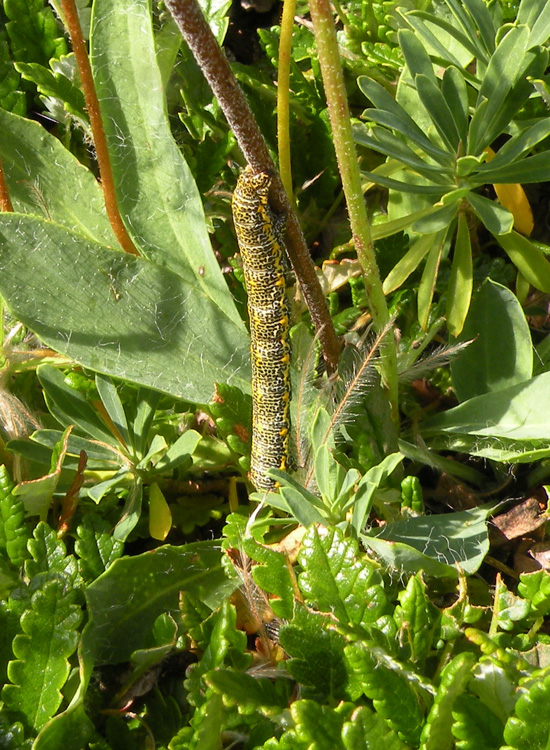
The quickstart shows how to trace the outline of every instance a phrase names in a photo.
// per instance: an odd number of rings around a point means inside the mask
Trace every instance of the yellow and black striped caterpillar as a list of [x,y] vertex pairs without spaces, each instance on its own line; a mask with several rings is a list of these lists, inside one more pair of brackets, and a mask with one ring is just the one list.
[[242,257],[250,320],[253,411],[253,423],[250,479],[257,490],[271,489],[275,483],[266,475],[269,468],[283,469],[287,467],[290,430],[290,364],[289,311],[286,297],[282,242],[284,222],[269,206],[270,175],[263,173],[254,174],[250,167],[246,168],[239,177],[233,196],[232,209],[237,238]]

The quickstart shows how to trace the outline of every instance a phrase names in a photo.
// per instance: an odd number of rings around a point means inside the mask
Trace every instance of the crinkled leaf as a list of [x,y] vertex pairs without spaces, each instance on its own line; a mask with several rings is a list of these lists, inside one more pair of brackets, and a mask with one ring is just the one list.
[[24,79],[34,83],[40,93],[47,97],[57,98],[68,112],[78,118],[81,122],[86,123],[87,119],[84,96],[80,88],[75,85],[62,72],[55,72],[37,63],[16,63],[15,67]]
[[316,695],[331,697],[338,700],[344,698],[347,678],[343,657],[344,638],[329,627],[330,623],[326,618],[298,608],[291,624],[283,625],[279,634],[280,644],[291,658],[287,663],[289,670],[295,679],[305,687],[314,689]]
[[518,585],[518,593],[526,600],[530,603],[533,615],[540,617],[546,616],[550,611],[550,571],[542,569],[531,573],[525,573],[520,576],[520,581]]
[[458,695],[452,710],[453,719],[452,732],[457,741],[456,746],[457,750],[478,750],[482,747],[486,750],[500,750],[503,740],[503,724],[478,698],[467,694]]
[[207,673],[204,678],[206,684],[222,697],[225,706],[230,707],[236,706],[240,714],[247,715],[253,714],[256,710],[260,710],[264,713],[279,713],[288,706],[292,684],[288,679],[276,681],[270,679],[254,677],[245,673],[229,670],[220,669]]
[[8,33],[14,58],[18,60],[40,62],[46,64],[52,57],[58,57],[66,52],[66,43],[63,36],[58,36],[59,30],[55,17],[50,7],[44,7],[42,0],[7,0],[4,4],[4,11],[9,21],[5,27]]
[[128,379],[197,403],[209,402],[216,381],[229,381],[246,391],[250,389],[248,341],[243,326],[224,316],[213,302],[196,287],[175,274],[143,259],[117,252],[89,241],[54,224],[29,216],[2,214],[0,224],[0,291],[14,315],[38,335],[44,342],[94,370]]
[[547,748],[550,735],[550,713],[548,709],[550,698],[550,669],[547,668],[531,675],[528,679],[529,683],[527,690],[522,691],[515,706],[514,715],[509,718],[504,729],[504,738],[507,744],[501,750],[533,750],[537,748]]
[[36,579],[40,576],[58,576],[76,583],[77,577],[77,568],[74,556],[66,554],[66,547],[62,540],[57,539],[56,532],[45,523],[40,522],[36,527],[33,533],[33,538],[28,541],[28,548],[32,558],[25,561],[25,574],[30,579]]
[[5,550],[10,561],[15,567],[19,567],[29,556],[27,543],[31,535],[29,526],[25,519],[25,510],[22,501],[13,493],[14,485],[5,466],[1,465],[0,470],[0,548]]
[[440,612],[430,601],[422,575],[418,573],[410,578],[405,590],[399,593],[400,604],[395,608],[394,619],[399,628],[399,638],[408,659],[415,664],[422,666],[433,646],[433,641],[436,629],[440,621]]
[[84,631],[83,642],[85,651],[98,663],[117,663],[128,660],[135,649],[148,647],[151,643],[153,624],[159,614],[177,608],[179,591],[184,590],[192,593],[214,609],[235,587],[236,583],[228,578],[222,568],[219,545],[212,542],[198,542],[180,547],[164,546],[143,554],[117,560],[87,588],[86,594],[91,620]]
[[75,650],[78,639],[77,628],[82,618],[81,607],[73,603],[73,599],[64,582],[55,580],[46,582],[41,590],[35,592],[31,601],[31,608],[25,612],[21,619],[22,634],[16,636],[13,643],[14,660],[8,665],[8,678],[11,684],[5,685],[2,691],[2,698],[6,706],[24,716],[28,727],[37,731],[55,714],[62,701],[61,690],[69,674],[68,658]]
[[79,567],[83,578],[88,581],[92,581],[104,572],[114,560],[121,556],[124,548],[123,544],[112,536],[110,524],[99,516],[89,511],[83,518],[81,523],[76,530],[77,538],[75,542],[75,553],[80,558]]
[[306,742],[308,747],[314,747],[319,750],[345,750],[341,735],[344,722],[353,707],[349,704],[341,704],[335,709],[321,705],[312,700],[301,700],[293,703],[291,713],[295,723],[295,730],[299,739]]
[[252,576],[256,584],[262,589],[275,597],[270,600],[270,606],[278,617],[284,619],[291,619],[294,611],[294,591],[293,584],[285,556],[282,552],[278,552],[263,545],[257,544],[252,538],[244,539],[244,550],[251,559],[260,564],[252,567]]
[[403,741],[415,748],[418,744],[423,724],[423,717],[416,691],[406,676],[406,672],[397,671],[398,663],[391,660],[379,661],[367,644],[357,644],[346,645],[345,654],[348,667],[353,674],[353,680],[361,685],[361,689],[372,702],[375,710],[399,736]]
[[330,612],[345,625],[352,624],[371,623],[388,611],[388,605],[381,576],[370,560],[364,555],[359,554],[357,542],[353,539],[344,539],[342,531],[336,527],[331,528],[322,536],[316,527],[311,527],[304,538],[298,560],[303,570],[299,577],[299,584],[307,603],[323,612]]
[[471,676],[471,672],[476,660],[474,654],[466,652],[456,656],[442,671],[437,692],[432,706],[428,714],[421,736],[421,750],[451,750],[454,746],[453,737],[451,732],[452,722],[452,711],[455,699],[463,692]]
[[393,730],[387,724],[382,717],[375,713],[365,706],[361,706],[355,709],[349,720],[344,725],[342,731],[342,740],[346,750],[388,750],[406,750],[406,747]]

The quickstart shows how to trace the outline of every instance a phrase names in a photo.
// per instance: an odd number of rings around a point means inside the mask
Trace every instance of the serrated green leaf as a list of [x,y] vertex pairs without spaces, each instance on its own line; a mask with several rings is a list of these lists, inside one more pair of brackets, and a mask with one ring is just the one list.
[[114,560],[119,558],[122,554],[124,545],[112,536],[110,523],[93,513],[88,512],[83,518],[81,523],[76,530],[77,538],[75,542],[75,553],[80,558],[79,567],[83,578],[88,581],[92,581],[104,572]]
[[507,744],[501,750],[534,750],[538,748],[545,750],[548,746],[550,735],[550,713],[548,709],[550,698],[550,672],[548,668],[532,674],[528,679],[529,685],[527,689],[521,692],[514,709],[514,715],[509,717],[504,730],[504,738]]
[[20,60],[47,64],[51,58],[58,57],[66,52],[66,42],[62,36],[57,36],[59,30],[53,12],[48,6],[44,7],[42,0],[5,0],[3,6],[6,16],[10,19],[6,26],[14,58]]
[[436,629],[439,624],[441,615],[438,609],[431,603],[421,574],[419,573],[410,578],[406,588],[398,596],[400,603],[394,610],[394,619],[399,629],[399,639],[402,644],[406,644],[408,660],[422,667],[433,645],[433,641]]
[[[119,208],[136,243],[148,258],[180,275],[200,293],[210,300],[211,305],[236,326],[240,327],[242,323],[211,247],[206,229],[202,203],[192,175],[171,134],[160,73],[157,62],[149,0],[97,0],[94,5],[90,38],[91,63],[109,149]],[[218,377],[219,382],[227,381],[227,377]],[[138,180],[129,175],[141,175]]]
[[467,683],[471,676],[471,672],[476,660],[474,654],[465,652],[456,656],[443,670],[440,677],[438,689],[421,735],[421,750],[450,750],[454,747],[451,731],[451,721],[453,705],[456,697],[463,692]]
[[256,543],[252,538],[247,538],[243,544],[245,553],[254,561],[261,564],[253,566],[251,573],[255,582],[261,589],[274,596],[270,601],[270,605],[277,617],[288,620],[292,619],[294,608],[294,589],[285,554]]
[[532,613],[538,617],[546,616],[550,611],[550,571],[542,569],[531,573],[521,574],[518,586],[518,593],[526,600],[530,603]]
[[418,746],[424,720],[417,693],[411,682],[407,677],[407,671],[400,669],[399,663],[393,660],[381,661],[374,655],[375,651],[366,644],[356,643],[345,647],[346,661],[353,676],[353,680],[361,685],[361,689],[372,702],[375,710],[399,736],[401,740],[414,747]]
[[87,747],[92,747],[89,743],[96,734],[94,725],[81,704],[73,711],[67,711],[53,717],[41,730],[33,744],[33,750],[57,750],[61,747],[65,750],[82,750]]
[[307,744],[307,746],[316,750],[345,750],[341,735],[344,722],[353,707],[349,704],[342,704],[336,709],[320,705],[316,702],[311,700],[302,700],[292,703],[291,714],[295,724],[295,730],[299,739]]
[[76,561],[71,555],[67,556],[64,541],[57,539],[56,532],[45,523],[41,522],[34,528],[33,537],[28,543],[28,550],[33,558],[25,561],[25,574],[30,580],[37,578],[43,574],[59,576],[74,583],[77,577]]
[[88,655],[98,663],[117,663],[128,660],[134,650],[151,646],[152,628],[153,624],[159,614],[177,608],[178,596],[181,589],[190,592],[199,597],[213,609],[236,587],[236,582],[229,579],[221,566],[220,546],[211,542],[198,542],[180,547],[163,546],[144,554],[117,560],[87,588],[86,593],[91,619],[83,634],[83,647]]
[[29,729],[39,730],[56,712],[62,701],[61,689],[69,674],[68,658],[75,650],[78,638],[77,628],[82,618],[81,606],[74,604],[64,581],[47,581],[42,589],[34,593],[30,607],[21,618],[22,634],[16,636],[13,643],[14,660],[8,665],[8,677],[11,684],[5,685],[2,691],[2,698],[6,706],[24,716]]
[[454,721],[452,727],[453,736],[457,739],[456,746],[457,750],[478,750],[482,747],[486,750],[500,750],[503,739],[503,725],[495,715],[476,697],[466,694],[461,694],[456,698],[452,713]]
[[[41,340],[94,370],[127,379],[193,402],[208,403],[216,381],[232,382],[246,392],[250,390],[248,341],[242,323],[236,324],[221,314],[219,308],[197,289],[175,274],[143,259],[117,252],[91,242],[54,224],[29,216],[2,214],[0,224],[0,291],[15,316],[40,336]],[[70,304],[59,304],[60,299],[70,300]]]
[[304,538],[299,556],[299,561],[303,571],[299,576],[299,584],[306,602],[322,612],[330,612],[345,625],[371,623],[388,611],[388,605],[381,576],[368,558],[359,554],[357,542],[353,539],[344,539],[342,531],[336,527],[329,528],[324,535],[320,534],[316,527],[311,527]]
[[56,72],[36,63],[21,63],[15,63],[15,67],[24,79],[32,82],[36,85],[39,92],[45,96],[57,98],[68,112],[76,117],[83,123],[87,123],[87,118],[83,93],[62,73]]
[[25,519],[25,509],[22,502],[13,492],[15,487],[5,466],[3,464],[0,468],[0,521],[0,548],[4,548],[10,561],[15,567],[20,567],[29,556],[27,544],[31,535],[29,527]]
[[344,699],[347,677],[343,657],[344,637],[329,628],[330,623],[326,618],[299,608],[296,612],[292,623],[282,626],[279,633],[279,643],[291,658],[287,663],[289,670],[294,678],[306,688],[314,689],[316,695],[331,697],[337,700]]
[[353,713],[348,722],[344,724],[342,731],[342,738],[344,746],[347,750],[390,750],[406,750],[406,747],[396,734],[379,715],[374,713],[365,706],[359,706]]
[[272,681],[271,679],[254,677],[245,673],[219,669],[208,673],[204,677],[206,684],[222,697],[225,706],[230,708],[236,706],[240,714],[249,715],[259,710],[268,715],[273,712],[277,714],[288,707],[292,685],[289,680]]

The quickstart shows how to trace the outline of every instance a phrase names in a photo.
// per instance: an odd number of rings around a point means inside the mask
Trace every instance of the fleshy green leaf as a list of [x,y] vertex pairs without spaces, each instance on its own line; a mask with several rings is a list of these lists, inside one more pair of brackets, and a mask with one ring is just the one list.
[[461,342],[472,341],[451,363],[451,371],[454,388],[461,403],[481,394],[500,390],[529,380],[532,376],[533,360],[531,339],[528,325],[522,308],[516,296],[508,289],[488,279],[481,287],[473,301],[461,334],[459,338]]
[[458,336],[462,330],[470,305],[473,283],[471,242],[466,218],[463,213],[458,215],[458,227],[455,242],[451,272],[447,294],[447,305],[446,316],[449,333],[453,336]]
[[87,588],[86,594],[91,620],[84,631],[83,640],[85,651],[98,663],[117,663],[128,660],[134,650],[151,646],[152,626],[158,615],[171,609],[177,609],[179,591],[184,590],[193,593],[214,609],[235,588],[236,583],[228,578],[222,568],[219,546],[211,542],[198,542],[180,547],[164,546],[143,554],[117,560]]
[[506,252],[514,264],[526,279],[530,283],[538,289],[546,293],[550,292],[550,263],[544,255],[528,238],[521,235],[514,231],[508,234],[496,236],[496,239]]
[[76,630],[82,618],[81,607],[74,603],[64,581],[54,580],[46,582],[41,590],[36,591],[31,600],[31,607],[21,618],[22,634],[17,635],[13,643],[13,651],[16,659],[8,665],[8,677],[11,684],[5,685],[2,691],[2,698],[6,706],[24,716],[28,727],[38,731],[55,714],[62,701],[61,690],[69,674],[68,658],[75,650],[78,638]]

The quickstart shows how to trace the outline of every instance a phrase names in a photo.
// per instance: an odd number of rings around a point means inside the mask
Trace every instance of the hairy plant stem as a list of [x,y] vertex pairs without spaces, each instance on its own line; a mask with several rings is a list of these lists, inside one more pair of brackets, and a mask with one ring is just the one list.
[[[329,0],[311,0],[309,4],[314,30],[334,142],[335,149],[347,205],[355,248],[364,273],[364,280],[370,310],[377,333],[381,333],[388,324],[389,314],[375,257],[370,225],[363,196],[360,173],[351,127],[351,123],[335,28]],[[399,421],[398,400],[397,364],[395,338],[391,329],[380,344],[382,379],[388,395],[394,422],[397,426]]]
[[297,218],[254,117],[227,60],[210,29],[196,0],[166,0],[166,4],[207,80],[220,105],[246,159],[254,172],[265,172],[273,176],[270,198],[275,209],[286,215],[286,246],[290,261],[299,283],[321,343],[327,367],[330,371],[335,371],[338,362],[340,346],[310,255]]
[[278,63],[277,98],[277,131],[279,166],[282,181],[288,196],[292,199],[293,192],[290,145],[290,109],[289,105],[290,91],[290,74],[292,35],[296,0],[284,0],[279,46]]
[[70,36],[73,50],[81,78],[82,88],[90,121],[107,214],[114,233],[124,251],[134,255],[139,254],[125,228],[117,204],[115,188],[105,133],[103,126],[98,99],[94,84],[89,60],[74,0],[61,0],[61,6],[64,16],[64,21]]
[[8,185],[6,180],[5,175],[1,161],[0,162],[0,211],[5,212],[13,212],[13,206],[10,198]]

